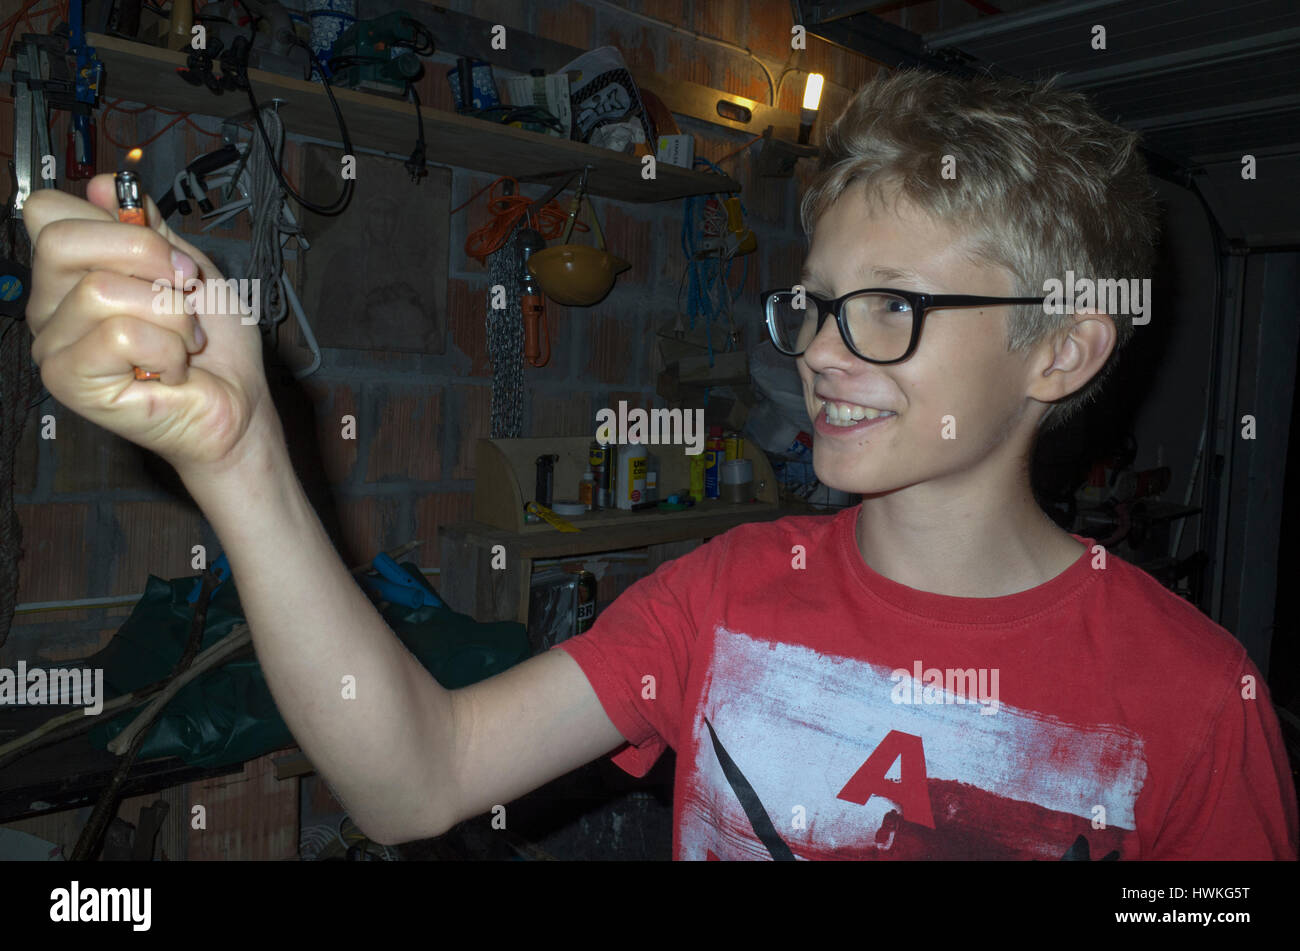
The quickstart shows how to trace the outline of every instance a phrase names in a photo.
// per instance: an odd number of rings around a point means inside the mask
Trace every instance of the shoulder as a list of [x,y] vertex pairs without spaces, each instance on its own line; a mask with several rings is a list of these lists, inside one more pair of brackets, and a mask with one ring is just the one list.
[[789,548],[796,544],[819,545],[827,539],[844,518],[852,518],[854,510],[843,510],[825,515],[788,515],[775,519],[745,523],[727,531],[721,537],[727,539],[728,545],[741,551],[755,547],[768,547],[789,553]]
[[[1153,664],[1162,665],[1164,673],[1180,673],[1218,680],[1226,686],[1226,677],[1240,668],[1246,656],[1245,648],[1230,632],[1200,611],[1197,607],[1163,586],[1147,572],[1117,556],[1108,553],[1103,586],[1107,613],[1115,630],[1123,633],[1127,643],[1136,648]],[[1161,676],[1163,670],[1152,670],[1152,676]]]

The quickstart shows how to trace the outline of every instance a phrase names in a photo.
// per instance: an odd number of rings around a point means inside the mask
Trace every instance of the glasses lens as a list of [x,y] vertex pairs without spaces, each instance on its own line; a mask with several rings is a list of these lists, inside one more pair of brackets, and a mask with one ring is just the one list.
[[844,303],[844,317],[853,345],[861,355],[874,360],[888,361],[900,359],[907,351],[913,328],[913,310],[906,299],[892,295],[872,293],[853,296]]
[[803,353],[811,343],[817,332],[819,310],[815,301],[803,295],[796,295],[792,292],[779,292],[769,296],[767,303],[767,314],[770,333],[777,348],[785,353],[798,355]]
[[[904,298],[888,294],[870,293],[853,296],[843,303],[845,321],[854,347],[860,355],[877,361],[891,361],[901,359],[907,351],[913,328],[913,310]],[[798,298],[791,292],[781,292],[770,296],[767,305],[768,319],[774,342],[785,353],[801,354],[810,346],[819,328],[819,312],[816,302],[810,298]]]

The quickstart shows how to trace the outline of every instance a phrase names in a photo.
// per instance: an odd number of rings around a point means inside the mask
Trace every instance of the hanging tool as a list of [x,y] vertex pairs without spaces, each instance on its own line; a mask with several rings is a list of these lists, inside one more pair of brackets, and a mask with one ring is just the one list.
[[[546,242],[540,233],[530,227],[519,230],[516,239],[516,246],[522,259],[523,271],[520,298],[520,303],[524,328],[524,356],[530,366],[539,367],[547,365],[551,353],[549,327],[546,323],[545,298],[535,279],[528,269],[528,262],[532,255],[546,249]],[[541,338],[546,339],[546,351],[543,357],[538,343]]]
[[598,247],[570,244],[569,240],[583,206],[589,175],[594,166],[588,164],[584,169],[569,213],[561,245],[533,254],[527,265],[528,271],[535,277],[545,295],[567,306],[591,306],[603,299],[612,288],[617,275],[631,267],[630,263],[608,252],[590,200],[586,203],[587,219],[598,240]]
[[213,211],[212,203],[206,197],[208,187],[205,180],[206,176],[234,162],[243,160],[243,154],[237,146],[230,144],[197,158],[179,172],[173,181],[172,191],[162,196],[157,202],[160,214],[165,221],[178,208],[183,215],[189,215],[191,210],[188,199],[192,198],[197,202],[205,215]]
[[72,121],[68,134],[65,168],[66,177],[71,180],[83,180],[93,177],[96,171],[95,152],[95,127],[91,110],[98,106],[99,86],[104,66],[98,59],[94,48],[86,45],[83,23],[83,3],[73,2],[69,8],[70,31],[69,50],[75,56],[74,101],[71,105]]
[[[15,126],[15,148],[14,152],[18,190],[14,206],[14,216],[21,219],[23,206],[36,181],[35,171],[50,152],[48,112],[45,92],[49,82],[43,78],[48,70],[46,52],[36,40],[25,40],[13,44],[13,55],[16,63],[22,64],[26,58],[27,69],[21,70],[15,68],[12,72],[15,94],[14,122]],[[40,176],[40,187],[51,188],[56,186],[56,181]]]

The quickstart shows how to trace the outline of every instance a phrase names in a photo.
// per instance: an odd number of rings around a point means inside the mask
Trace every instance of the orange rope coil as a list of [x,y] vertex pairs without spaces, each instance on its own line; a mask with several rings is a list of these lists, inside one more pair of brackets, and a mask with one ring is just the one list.
[[[548,241],[562,236],[569,212],[555,198],[539,209],[534,200],[518,194],[518,182],[513,177],[503,176],[477,192],[450,213],[454,214],[464,208],[485,192],[489,192],[487,208],[491,221],[469,234],[465,243],[465,253],[486,265],[486,258],[504,245],[520,218],[527,215],[529,225],[537,230]],[[507,183],[511,185],[513,193],[497,193],[497,187]],[[583,222],[577,222],[574,229],[590,230]]]

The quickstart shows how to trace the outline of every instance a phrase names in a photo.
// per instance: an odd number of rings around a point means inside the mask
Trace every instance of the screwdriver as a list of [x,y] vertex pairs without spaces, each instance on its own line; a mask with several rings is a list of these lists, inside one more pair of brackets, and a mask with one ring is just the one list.
[[[129,169],[115,173],[114,179],[119,208],[117,215],[119,222],[147,227],[146,210],[142,202],[138,175]],[[157,380],[161,378],[161,373],[146,370],[138,366],[134,368],[135,379],[142,381]]]

